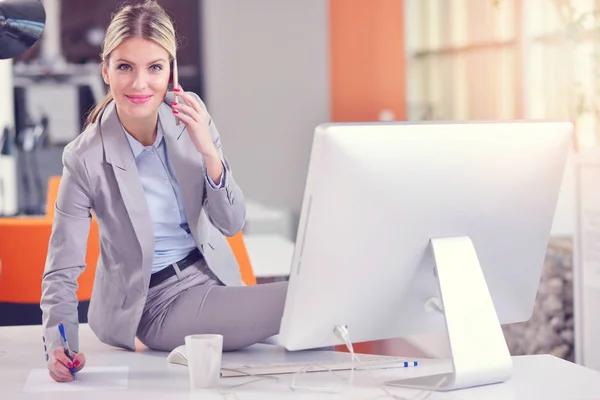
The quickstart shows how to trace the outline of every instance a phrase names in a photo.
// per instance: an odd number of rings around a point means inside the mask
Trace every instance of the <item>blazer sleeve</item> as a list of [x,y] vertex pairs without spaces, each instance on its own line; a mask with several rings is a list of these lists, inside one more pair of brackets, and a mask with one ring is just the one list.
[[43,338],[47,361],[54,349],[63,345],[57,326],[59,322],[63,322],[71,350],[79,352],[78,323],[78,299],[76,293],[78,286],[77,279],[85,268],[85,260],[91,217],[92,199],[90,193],[90,181],[84,164],[80,157],[71,149],[67,146],[62,155],[63,171],[58,192],[52,229],[42,281],[42,295],[41,299]]
[[[209,128],[212,139],[220,155],[224,170],[220,184],[218,187],[211,183],[206,170],[203,171],[205,183],[203,197],[203,208],[212,224],[222,233],[227,236],[232,236],[242,230],[245,224],[246,210],[244,196],[242,191],[235,181],[231,168],[223,152],[220,135],[214,122],[211,117],[209,124]],[[206,111],[207,107],[196,94],[192,94]]]

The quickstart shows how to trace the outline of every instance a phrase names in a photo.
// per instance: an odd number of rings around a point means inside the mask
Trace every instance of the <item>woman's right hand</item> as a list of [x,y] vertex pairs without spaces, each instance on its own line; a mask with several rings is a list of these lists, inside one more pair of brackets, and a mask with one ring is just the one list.
[[74,358],[72,362],[66,355],[64,347],[57,347],[51,354],[48,364],[49,374],[56,382],[68,382],[73,381],[73,377],[69,368],[75,367],[76,372],[79,372],[84,366],[86,362],[86,359],[83,353],[77,353],[73,352]]

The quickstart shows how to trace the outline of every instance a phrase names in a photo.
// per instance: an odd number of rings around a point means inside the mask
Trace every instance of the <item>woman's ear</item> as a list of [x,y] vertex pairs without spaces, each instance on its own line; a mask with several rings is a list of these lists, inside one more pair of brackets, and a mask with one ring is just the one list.
[[108,73],[108,69],[107,64],[103,62],[102,65],[102,76],[105,83],[105,84],[110,86]]

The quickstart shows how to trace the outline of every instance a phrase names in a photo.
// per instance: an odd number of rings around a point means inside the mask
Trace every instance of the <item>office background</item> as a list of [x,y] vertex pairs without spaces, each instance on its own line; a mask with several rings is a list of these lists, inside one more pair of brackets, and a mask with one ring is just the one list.
[[[600,323],[591,318],[600,307],[600,274],[593,259],[575,254],[585,226],[588,238],[594,229],[582,223],[594,208],[594,200],[582,207],[582,194],[595,195],[593,177],[581,184],[576,165],[581,156],[599,162],[598,81],[600,41],[597,0],[163,0],[158,2],[171,12],[183,41],[179,54],[182,86],[203,96],[222,134],[223,144],[239,182],[250,202],[249,222],[245,234],[254,270],[267,263],[284,265],[291,256],[314,126],[327,121],[472,120],[555,118],[575,121],[576,133],[569,165],[564,179],[533,319],[529,322],[504,328],[513,354],[550,353],[600,369]],[[78,134],[86,111],[105,89],[97,67],[103,31],[119,1],[83,2],[72,0],[44,0],[48,20],[42,41],[14,61],[0,61],[0,129],[11,128],[12,148],[5,142],[0,171],[5,188],[0,197],[0,214],[29,218],[44,214],[48,178],[61,174],[61,148]],[[416,353],[434,357],[447,355],[447,345],[437,335],[365,344],[362,350],[392,354]],[[265,278],[285,279],[285,265],[281,271],[265,273]],[[26,271],[29,266],[3,263],[4,277],[8,268]],[[0,325],[14,323],[15,317],[0,313]],[[33,313],[22,323],[35,323],[40,315]],[[4,236],[0,225],[0,242],[17,239]],[[47,126],[40,138],[33,128]],[[261,250],[251,245],[264,238]]]

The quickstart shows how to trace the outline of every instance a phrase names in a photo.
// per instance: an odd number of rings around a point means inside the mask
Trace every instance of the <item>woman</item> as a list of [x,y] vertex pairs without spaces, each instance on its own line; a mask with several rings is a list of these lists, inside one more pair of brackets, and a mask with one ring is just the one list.
[[[65,148],[63,156],[64,169],[55,207],[55,216],[42,285],[42,300],[44,342],[50,375],[57,381],[73,380],[69,368],[82,369],[85,363],[85,356],[79,352],[77,310],[77,279],[84,269],[88,229],[92,210],[100,227],[100,253],[88,317],[89,325],[100,340],[107,344],[133,350],[136,335],[149,348],[168,351],[184,343],[185,335],[199,333],[221,333],[224,337],[224,350],[231,350],[248,346],[278,333],[287,287],[286,283],[243,286],[238,266],[224,235],[232,236],[243,228],[245,217],[244,198],[223,155],[219,134],[202,101],[194,94],[175,87],[179,102],[173,102],[173,93],[168,92],[172,65],[176,52],[176,38],[172,23],[162,8],[151,0],[141,5],[126,6],[115,14],[107,30],[102,53],[102,76],[109,88],[108,96],[90,113],[87,129]],[[59,321],[64,324],[70,347],[76,354],[72,362],[66,355],[57,327]]]

